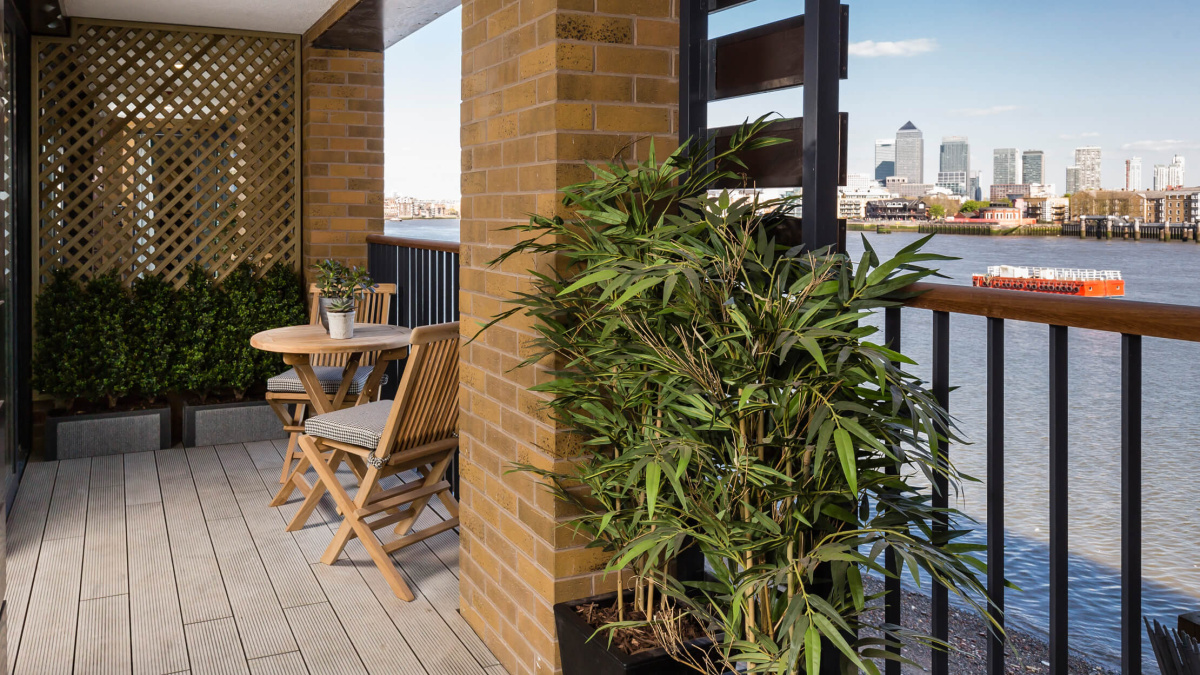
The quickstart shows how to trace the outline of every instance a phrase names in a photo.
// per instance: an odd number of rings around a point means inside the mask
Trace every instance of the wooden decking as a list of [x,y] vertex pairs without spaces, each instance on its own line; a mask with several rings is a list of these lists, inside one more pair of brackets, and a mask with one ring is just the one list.
[[28,465],[8,525],[8,667],[15,674],[77,673],[206,674],[364,673],[414,675],[500,675],[504,670],[458,613],[458,537],[452,529],[394,555],[417,598],[413,603],[399,602],[356,539],[334,566],[318,563],[338,521],[329,495],[303,531],[287,534],[284,523],[299,504],[299,495],[279,510],[267,506],[278,479],[283,442],[260,442]]

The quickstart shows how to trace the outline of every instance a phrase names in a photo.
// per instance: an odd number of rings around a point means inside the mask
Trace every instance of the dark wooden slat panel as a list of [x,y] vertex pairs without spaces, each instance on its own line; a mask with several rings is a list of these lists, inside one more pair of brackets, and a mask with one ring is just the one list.
[[[805,16],[799,15],[716,38],[709,42],[713,66],[712,88],[708,98],[713,101],[804,85],[805,39]],[[842,35],[839,78],[846,79],[848,75],[848,6],[842,5]]]
[[1087,298],[942,284],[919,283],[906,288],[904,292],[916,292],[921,294],[904,302],[909,307],[1054,325],[1193,342],[1200,342],[1200,307],[1095,298]]
[[[746,169],[732,168],[750,177],[750,184],[759,188],[785,188],[802,186],[803,167],[802,162],[803,118],[795,118],[779,121],[769,126],[765,132],[766,136],[790,139],[791,142],[768,147],[742,154],[738,157],[746,164]],[[709,130],[710,137],[714,138],[717,154],[728,150],[733,135],[741,126],[729,126]],[[848,125],[848,115],[843,112],[840,116],[841,130],[839,180],[842,185],[846,184],[847,158],[846,140]],[[741,181],[728,180],[718,182],[714,187],[718,189],[731,189],[743,187]]]

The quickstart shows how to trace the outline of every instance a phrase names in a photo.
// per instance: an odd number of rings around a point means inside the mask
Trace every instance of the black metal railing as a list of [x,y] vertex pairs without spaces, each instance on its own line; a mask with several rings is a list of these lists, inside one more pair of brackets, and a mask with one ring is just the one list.
[[[1043,324],[1049,327],[1049,397],[1050,479],[1049,656],[1051,673],[1068,673],[1068,406],[1068,330],[1074,328],[1121,334],[1121,618],[1122,674],[1135,675],[1142,673],[1142,337],[1153,337],[1200,343],[1200,308],[1161,304],[1037,294],[937,284],[919,284],[912,289],[922,293],[906,304],[910,308],[933,310],[932,389],[937,400],[948,408],[951,313],[987,317],[986,376],[987,385],[986,422],[988,593],[996,620],[1003,625],[1005,563],[1004,492],[1004,332],[1006,319]],[[931,633],[936,639],[949,642],[947,589],[935,584],[931,594]],[[885,621],[901,625],[901,580],[897,577],[886,580]],[[988,675],[1005,673],[1005,647],[995,634],[989,638],[987,658]],[[901,307],[885,310],[885,340],[898,351],[901,345]],[[934,675],[949,675],[948,653],[934,651],[931,670]],[[935,506],[946,507],[947,492],[940,488],[934,496]],[[900,663],[887,662],[886,675],[900,675]],[[884,561],[893,572],[900,569],[893,555]],[[944,445],[942,460],[948,459],[950,448]]]
[[[459,243],[411,239],[371,234],[368,238],[368,268],[375,282],[397,284],[397,295],[390,309],[389,324],[411,328],[459,321]],[[389,366],[388,383],[383,389],[383,396],[388,399],[395,396],[404,369],[404,361],[400,360]],[[451,463],[447,474],[454,496],[458,496],[458,463],[456,457]]]

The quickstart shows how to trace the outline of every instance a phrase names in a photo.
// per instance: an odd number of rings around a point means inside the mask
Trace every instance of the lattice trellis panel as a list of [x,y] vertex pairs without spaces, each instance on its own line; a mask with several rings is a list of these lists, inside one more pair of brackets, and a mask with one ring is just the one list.
[[220,279],[241,262],[252,261],[263,271],[276,264],[300,264],[300,68],[296,36],[92,21],[75,22],[71,39],[38,38],[35,44],[37,116],[34,180],[39,234],[36,252],[42,281],[54,269],[73,265],[88,277],[115,269],[128,284],[139,275],[157,273],[181,285],[192,262],[200,264]]

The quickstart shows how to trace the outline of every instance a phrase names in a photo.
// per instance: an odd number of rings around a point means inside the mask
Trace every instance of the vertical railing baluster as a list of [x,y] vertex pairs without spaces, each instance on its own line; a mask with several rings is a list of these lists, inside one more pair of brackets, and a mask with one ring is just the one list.
[[1141,466],[1142,444],[1141,428],[1142,400],[1142,336],[1122,334],[1121,397],[1121,581],[1122,593],[1121,623],[1122,645],[1122,675],[1140,675],[1142,658],[1141,575],[1142,558],[1141,553],[1142,536],[1141,525]]
[[1068,409],[1068,328],[1064,326],[1050,326],[1050,357],[1049,380],[1050,404],[1049,416],[1050,450],[1049,466],[1050,494],[1050,568],[1049,572],[1050,592],[1050,634],[1049,643],[1050,669],[1052,673],[1068,672],[1068,630],[1069,626],[1068,589],[1069,580],[1068,545],[1068,434],[1069,430]]
[[[896,577],[885,578],[885,623],[900,626],[902,618],[902,584],[899,575],[899,558],[891,547],[885,551],[885,565],[887,570]],[[889,349],[898,352],[902,350],[902,311],[900,307],[892,307],[885,310],[885,342]],[[901,675],[902,664],[895,660],[886,660],[885,665],[885,675]],[[887,474],[892,475],[899,475],[899,462],[887,467]],[[898,655],[902,652],[899,646],[888,645],[887,650]],[[894,447],[892,452],[899,453],[900,448]]]
[[[949,369],[950,347],[949,337],[950,313],[936,310],[933,314],[932,363],[932,380],[934,397],[943,408],[949,410]],[[931,636],[948,644],[948,618],[948,590],[944,585],[934,582],[931,589]],[[936,510],[948,508],[948,478],[943,475],[935,475],[933,505]],[[932,652],[931,675],[949,675],[948,651],[936,648]],[[948,428],[939,428],[934,431],[940,436],[936,460],[944,465],[949,462]],[[948,522],[943,512],[934,518],[933,529],[936,537],[942,537],[948,530]]]
[[986,399],[987,415],[986,440],[987,500],[986,504],[987,522],[987,590],[990,606],[989,611],[996,625],[989,630],[987,646],[987,675],[1003,675],[1005,671],[1005,647],[1000,632],[1004,624],[1005,525],[1004,490],[1005,484],[1004,463],[1005,459],[1004,436],[1004,319],[988,317],[987,322]]

